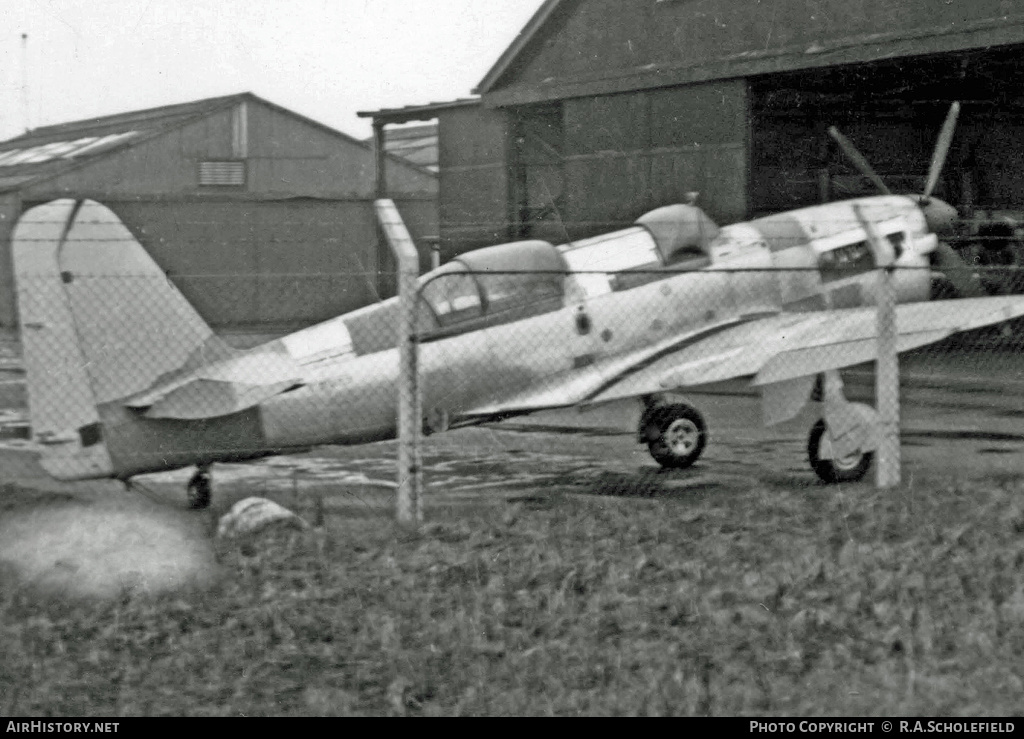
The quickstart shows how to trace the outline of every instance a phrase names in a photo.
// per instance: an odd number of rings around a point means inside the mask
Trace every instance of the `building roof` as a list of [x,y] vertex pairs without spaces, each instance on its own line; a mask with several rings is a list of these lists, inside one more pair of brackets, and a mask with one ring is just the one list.
[[[48,178],[106,155],[139,144],[196,120],[233,107],[244,102],[255,102],[296,118],[361,147],[368,148],[367,144],[349,135],[263,99],[250,92],[210,98],[184,103],[122,113],[41,127],[0,143],[0,192],[21,188],[34,182]],[[407,166],[417,166],[414,161],[391,157]],[[425,167],[417,167],[426,174],[435,174]]]
[[212,98],[180,104],[87,119],[42,127],[0,143],[0,190],[16,189],[34,181],[52,176],[69,168],[152,138],[195,119],[233,106],[243,101],[259,99],[249,92],[235,95]]
[[474,94],[483,95],[490,91],[499,80],[510,68],[516,59],[533,40],[555,12],[565,0],[546,0],[531,18],[473,91]]
[[398,108],[383,109],[375,111],[357,111],[357,117],[370,118],[383,124],[401,124],[418,121],[428,121],[437,117],[438,112],[454,108],[471,106],[480,104],[480,98],[474,97],[472,98],[462,98],[451,101],[435,102],[419,105],[411,105]]
[[[585,97],[798,71],[807,69],[892,61],[896,59],[1014,47],[1024,44],[1024,13],[996,9],[991,4],[975,3],[937,13],[925,0],[903,3],[909,7],[896,19],[869,14],[863,27],[833,20],[830,13],[807,14],[804,0],[782,0],[757,5],[755,27],[745,21],[752,16],[746,4],[723,0],[705,3],[716,8],[716,13],[704,12],[681,0],[622,0],[620,11],[638,22],[619,33],[615,20],[585,13],[586,0],[546,0],[474,89],[488,108],[540,103],[573,97]],[[649,32],[656,27],[668,38],[682,28],[690,41],[642,45],[635,52],[627,33]],[[785,34],[760,33],[767,13],[774,19],[776,11],[788,26]],[[665,8],[665,17],[677,19],[670,24],[645,11],[650,6]],[[606,23],[600,43],[585,28],[596,23]],[[590,60],[602,63],[581,62],[568,71],[559,64],[563,59]],[[564,37],[552,38],[568,19],[572,28]],[[719,20],[720,12],[728,11],[730,20]],[[557,49],[564,44],[567,55],[563,57]],[[545,50],[548,43],[556,44],[554,50]],[[579,12],[575,27],[570,21]],[[830,0],[837,8],[842,0]]]
[[150,129],[172,125],[189,118],[206,115],[245,100],[257,98],[249,92],[205,99],[195,101],[97,117],[36,128],[16,138],[0,143],[0,151],[14,145],[29,145],[61,139],[109,134],[140,128]]

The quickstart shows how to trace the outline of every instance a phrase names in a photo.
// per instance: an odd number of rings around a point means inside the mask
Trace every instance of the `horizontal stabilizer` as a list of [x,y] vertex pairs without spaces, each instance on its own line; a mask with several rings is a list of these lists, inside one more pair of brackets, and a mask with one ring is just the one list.
[[270,385],[251,385],[206,379],[196,379],[164,395],[146,410],[145,415],[151,418],[174,419],[195,419],[212,418],[229,415],[254,406],[296,386],[295,382],[286,382]]
[[211,418],[228,415],[250,408],[283,392],[303,384],[301,369],[278,341],[264,347],[163,379],[147,390],[123,401],[123,405],[137,410],[146,409],[145,415],[150,418],[187,419]]

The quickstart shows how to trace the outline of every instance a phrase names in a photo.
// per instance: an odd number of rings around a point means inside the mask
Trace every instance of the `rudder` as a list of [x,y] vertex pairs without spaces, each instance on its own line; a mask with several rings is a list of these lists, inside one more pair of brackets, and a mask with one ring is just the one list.
[[145,390],[161,379],[231,354],[112,211],[95,201],[59,200],[28,210],[17,223],[12,241],[23,356],[27,380],[33,439],[42,447],[42,466],[60,480],[119,476],[104,436],[99,407]]

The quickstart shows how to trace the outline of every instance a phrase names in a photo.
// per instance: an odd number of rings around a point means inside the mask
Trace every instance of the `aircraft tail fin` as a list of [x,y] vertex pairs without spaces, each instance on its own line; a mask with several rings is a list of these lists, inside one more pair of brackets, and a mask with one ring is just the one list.
[[42,446],[42,467],[59,479],[80,479],[116,476],[117,471],[103,434],[102,406],[145,390],[161,378],[228,356],[232,351],[222,343],[113,212],[97,202],[62,199],[26,211],[15,228],[12,243],[23,356],[26,373],[33,439]]

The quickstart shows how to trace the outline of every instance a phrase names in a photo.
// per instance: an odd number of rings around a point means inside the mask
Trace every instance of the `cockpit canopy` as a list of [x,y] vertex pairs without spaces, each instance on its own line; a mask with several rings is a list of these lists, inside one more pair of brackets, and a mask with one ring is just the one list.
[[645,227],[652,235],[655,241],[663,263],[667,265],[685,259],[707,255],[707,245],[719,235],[719,228],[699,207],[686,204],[675,204],[656,209],[640,217],[636,223]]
[[562,303],[564,278],[568,268],[559,251],[547,241],[534,240],[517,242],[490,247],[466,253],[439,269],[424,276],[422,294],[442,328],[471,321],[481,321],[488,324],[515,320],[560,308]]
[[429,324],[444,335],[513,321],[559,309],[564,305],[567,274],[571,274],[572,291],[591,297],[616,290],[629,289],[663,277],[665,270],[698,269],[710,263],[709,245],[719,234],[719,227],[696,206],[680,204],[655,209],[638,219],[633,227],[556,247],[542,240],[519,241],[471,251],[421,278],[423,307],[430,315],[420,317],[420,326]]

